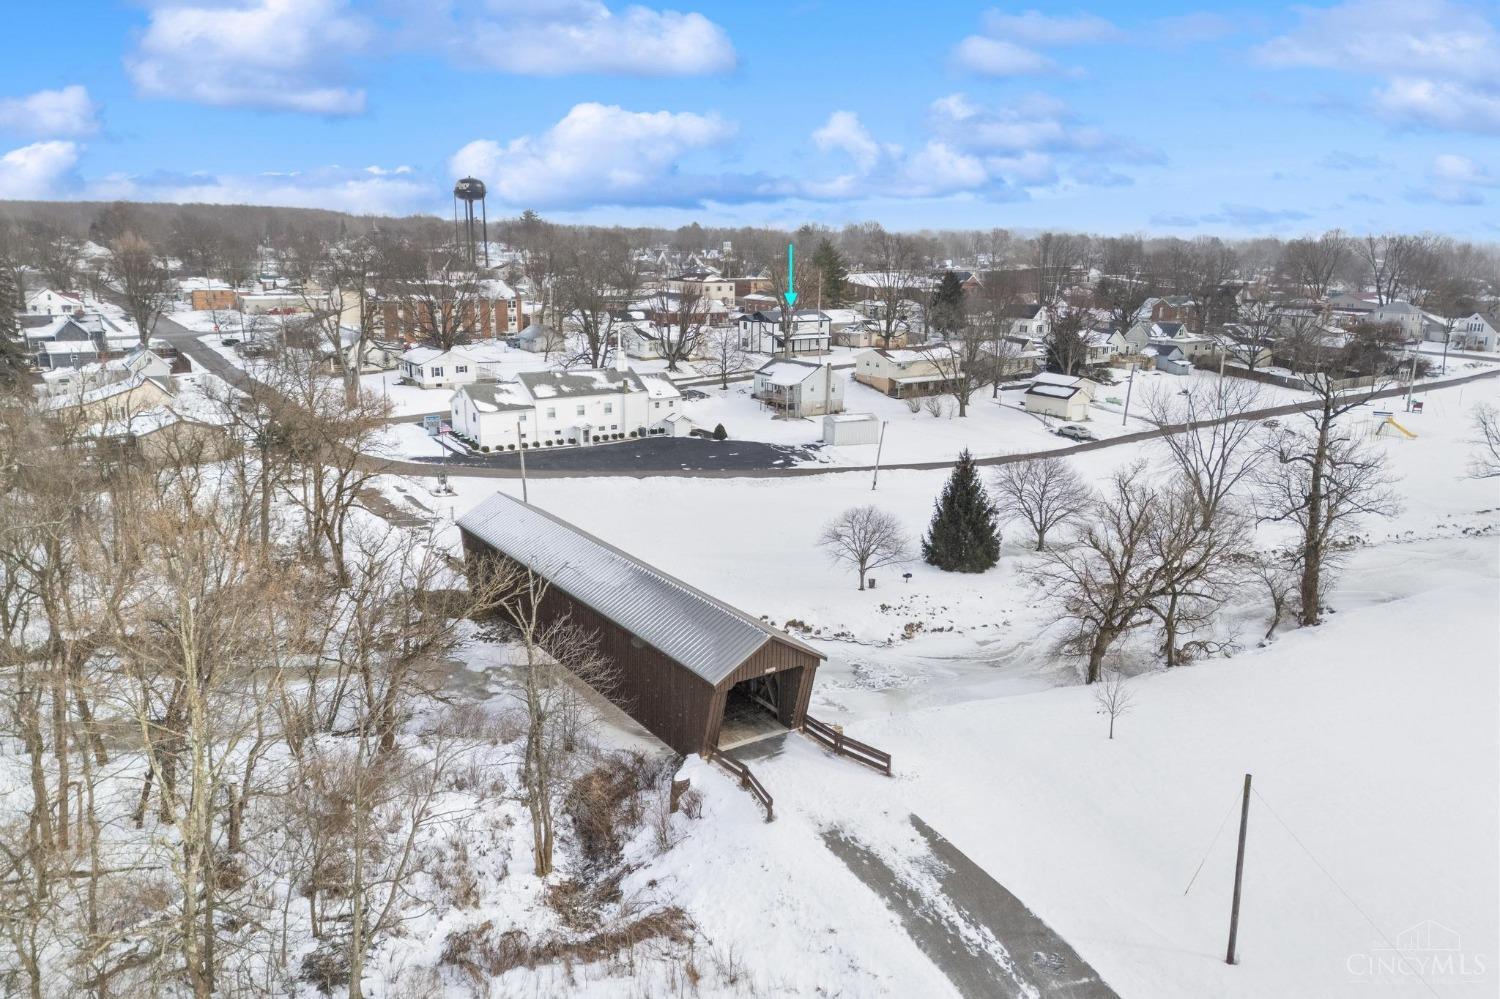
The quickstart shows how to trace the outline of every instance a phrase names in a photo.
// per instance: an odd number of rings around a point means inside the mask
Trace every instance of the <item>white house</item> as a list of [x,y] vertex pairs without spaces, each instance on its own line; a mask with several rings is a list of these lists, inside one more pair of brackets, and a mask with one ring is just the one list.
[[928,349],[870,349],[856,355],[854,379],[894,398],[903,398],[939,394],[949,390],[950,375],[952,370],[951,349],[945,346]]
[[[739,319],[740,349],[767,354],[782,354],[787,347],[782,329],[783,315],[780,309],[744,314]],[[791,317],[790,354],[827,353],[831,345],[831,322],[827,314],[817,310],[795,310]]]
[[847,376],[833,370],[831,364],[792,359],[775,359],[765,364],[754,373],[752,395],[765,404],[786,414],[801,417],[816,416],[842,412]]
[[124,357],[72,367],[56,366],[42,372],[39,393],[44,396],[55,396],[71,393],[76,395],[96,388],[137,377],[168,379],[172,373],[172,365],[147,347],[137,346]]
[[447,351],[426,347],[411,348],[399,356],[399,371],[403,379],[423,389],[451,387],[496,378],[495,368],[504,358],[508,348],[493,342],[457,346]]
[[1071,422],[1087,420],[1095,389],[1095,382],[1079,377],[1044,372],[1036,375],[1031,387],[1024,393],[1022,405],[1028,412],[1053,417]]
[[514,336],[514,341],[517,348],[533,353],[553,354],[564,350],[567,345],[567,338],[565,334],[546,324],[537,322],[529,325]]
[[662,375],[603,369],[566,372],[555,371],[521,372],[512,382],[464,384],[454,393],[450,403],[451,426],[456,434],[482,453],[589,444],[655,435],[680,435],[689,425],[681,421],[682,400],[679,391]]
[[1195,335],[1185,323],[1173,321],[1145,321],[1135,323],[1123,336],[1130,351],[1138,353],[1153,342],[1171,341],[1178,346],[1189,360],[1218,351],[1219,343],[1216,337]]
[[[1487,315],[1477,312],[1464,317],[1454,319],[1451,333],[1450,346],[1456,349],[1487,351],[1496,351],[1500,336],[1496,327],[1500,322],[1500,309]],[[1442,340],[1442,334],[1440,330],[1436,336],[1429,335],[1428,339]]]
[[1007,334],[1037,340],[1045,340],[1050,328],[1046,310],[1041,305],[1025,304],[1012,304],[1004,307],[1001,312],[1001,316],[1008,324]]
[[1125,338],[1116,328],[1087,331],[1084,335],[1086,354],[1086,363],[1092,365],[1107,364],[1117,358],[1133,352],[1131,347]]
[[33,315],[56,316],[72,316],[80,314],[85,310],[84,304],[79,297],[49,289],[40,289],[26,299],[26,311]]
[[1446,334],[1447,325],[1445,321],[1408,302],[1396,300],[1380,305],[1367,315],[1367,321],[1378,324],[1392,324],[1398,327],[1407,340],[1421,339],[1441,342]]

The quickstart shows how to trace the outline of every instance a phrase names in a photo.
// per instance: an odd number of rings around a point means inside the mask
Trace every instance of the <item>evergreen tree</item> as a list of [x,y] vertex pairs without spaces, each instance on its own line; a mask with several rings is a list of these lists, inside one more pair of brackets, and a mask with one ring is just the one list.
[[847,292],[846,280],[847,276],[847,268],[842,256],[837,249],[828,239],[824,238],[819,243],[812,257],[812,262],[821,286],[821,299],[822,307],[835,308],[842,307],[845,303]]
[[930,326],[944,335],[952,335],[962,326],[964,310],[964,293],[961,282],[953,271],[947,270],[943,275],[931,301],[930,314]]
[[981,481],[970,452],[966,449],[960,455],[952,474],[935,506],[935,513],[921,546],[925,561],[945,571],[983,572],[998,563],[1000,538],[995,507]]
[[17,314],[24,306],[18,279],[19,268],[13,267],[9,260],[0,259],[0,391],[16,388],[25,382],[28,358]]

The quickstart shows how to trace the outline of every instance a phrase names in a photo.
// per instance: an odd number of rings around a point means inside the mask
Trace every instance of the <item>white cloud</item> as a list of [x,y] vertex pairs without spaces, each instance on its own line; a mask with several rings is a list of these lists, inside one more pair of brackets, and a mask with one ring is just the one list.
[[992,9],[983,18],[982,33],[964,37],[954,51],[955,62],[962,68],[981,74],[995,76],[1037,75],[1063,72],[1069,75],[1080,75],[1084,72],[1077,67],[1065,69],[1048,56],[1028,46],[1042,48],[1094,44],[1122,39],[1126,35],[1108,20],[1092,15],[1050,16],[1033,9],[1013,15]]
[[1113,41],[1123,37],[1123,32],[1109,21],[1091,14],[1079,14],[1071,16],[1050,16],[1033,9],[1019,14],[1007,14],[993,9],[984,16],[985,31],[992,36],[1015,39],[1021,42],[1045,46],[1068,45]]
[[460,2],[442,11],[445,16],[429,17],[428,37],[454,48],[468,65],[477,64],[515,74],[550,75],[593,73],[646,76],[701,75],[731,71],[736,63],[736,53],[724,29],[699,13],[654,9],[636,4],[616,12],[599,0],[544,0],[491,2],[482,4]]
[[75,142],[56,140],[36,143],[12,150],[0,157],[0,199],[44,199],[60,193],[79,158],[80,148]]
[[1426,189],[1412,192],[1416,200],[1434,200],[1448,204],[1475,205],[1485,203],[1484,189],[1500,188],[1500,175],[1469,157],[1457,154],[1442,154],[1435,156],[1428,169]]
[[1278,67],[1310,67],[1365,74],[1385,80],[1372,94],[1373,109],[1398,123],[1461,131],[1500,132],[1500,28],[1483,7],[1441,0],[1348,0],[1328,8],[1299,8],[1300,22],[1293,30],[1260,46],[1254,54],[1265,64]]
[[1398,77],[1374,94],[1376,106],[1386,114],[1396,120],[1453,130],[1500,133],[1500,87],[1488,92],[1457,82],[1405,77]]
[[812,138],[816,147],[823,151],[841,151],[848,154],[860,169],[867,172],[873,169],[881,154],[880,148],[854,112],[844,111],[834,111],[824,125],[813,133]]
[[711,178],[680,173],[677,162],[686,154],[722,144],[733,135],[735,127],[716,116],[687,113],[629,111],[617,106],[583,102],[573,107],[562,120],[539,136],[523,136],[504,143],[486,139],[470,142],[451,157],[450,168],[454,176],[473,175],[485,180],[491,194],[504,204],[520,207],[567,207],[583,205],[690,204],[715,194],[730,198],[741,196],[742,177]]
[[244,204],[323,208],[360,214],[401,215],[431,210],[442,201],[442,186],[415,178],[409,168],[388,169],[376,166],[357,169],[328,166],[305,171],[219,176],[199,174],[139,177],[121,174],[110,175],[87,184],[87,196],[101,200],[117,199],[185,203]]
[[99,129],[97,108],[83,85],[71,85],[57,90],[42,90],[26,96],[13,98],[0,98],[0,128],[32,135],[51,137],[73,137],[91,134]]
[[1032,75],[1054,71],[1057,67],[1055,62],[1042,54],[1008,41],[975,35],[964,38],[955,50],[955,59],[960,66],[971,71],[988,75],[999,76]]
[[346,0],[242,0],[234,6],[156,6],[150,13],[150,23],[133,54],[125,59],[128,74],[141,96],[183,100],[215,106],[232,106],[333,115],[358,114],[365,109],[365,91],[341,85],[348,60],[359,53],[371,39],[368,25],[349,11]]

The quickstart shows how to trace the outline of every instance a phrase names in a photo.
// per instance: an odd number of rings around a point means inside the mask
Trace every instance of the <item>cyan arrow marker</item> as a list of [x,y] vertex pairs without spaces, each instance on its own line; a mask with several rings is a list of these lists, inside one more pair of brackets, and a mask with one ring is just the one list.
[[789,243],[787,258],[788,262],[787,283],[787,290],[785,294],[786,303],[790,307],[795,305],[797,298],[797,293],[793,290],[794,278],[794,259],[795,247],[793,243]]

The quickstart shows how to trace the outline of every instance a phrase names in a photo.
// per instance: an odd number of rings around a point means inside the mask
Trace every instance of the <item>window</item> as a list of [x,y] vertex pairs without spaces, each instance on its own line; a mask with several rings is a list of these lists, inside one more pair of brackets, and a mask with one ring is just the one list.
[[546,416],[548,419],[552,419],[556,418],[556,411],[555,407],[549,407],[546,411]]
[[585,415],[586,409],[585,405],[579,404],[576,408],[576,415],[581,416]]
[[604,403],[604,413],[607,415],[612,413],[613,411],[612,403]]
[[518,415],[518,422],[523,423],[527,422],[527,414],[523,412]]
[[653,407],[658,410],[661,406],[661,402],[657,401],[653,403]]
[[466,373],[468,369],[466,365],[460,365],[455,367],[455,373]]
[[444,369],[441,367],[434,367],[429,370],[432,377],[441,377],[444,373]]

